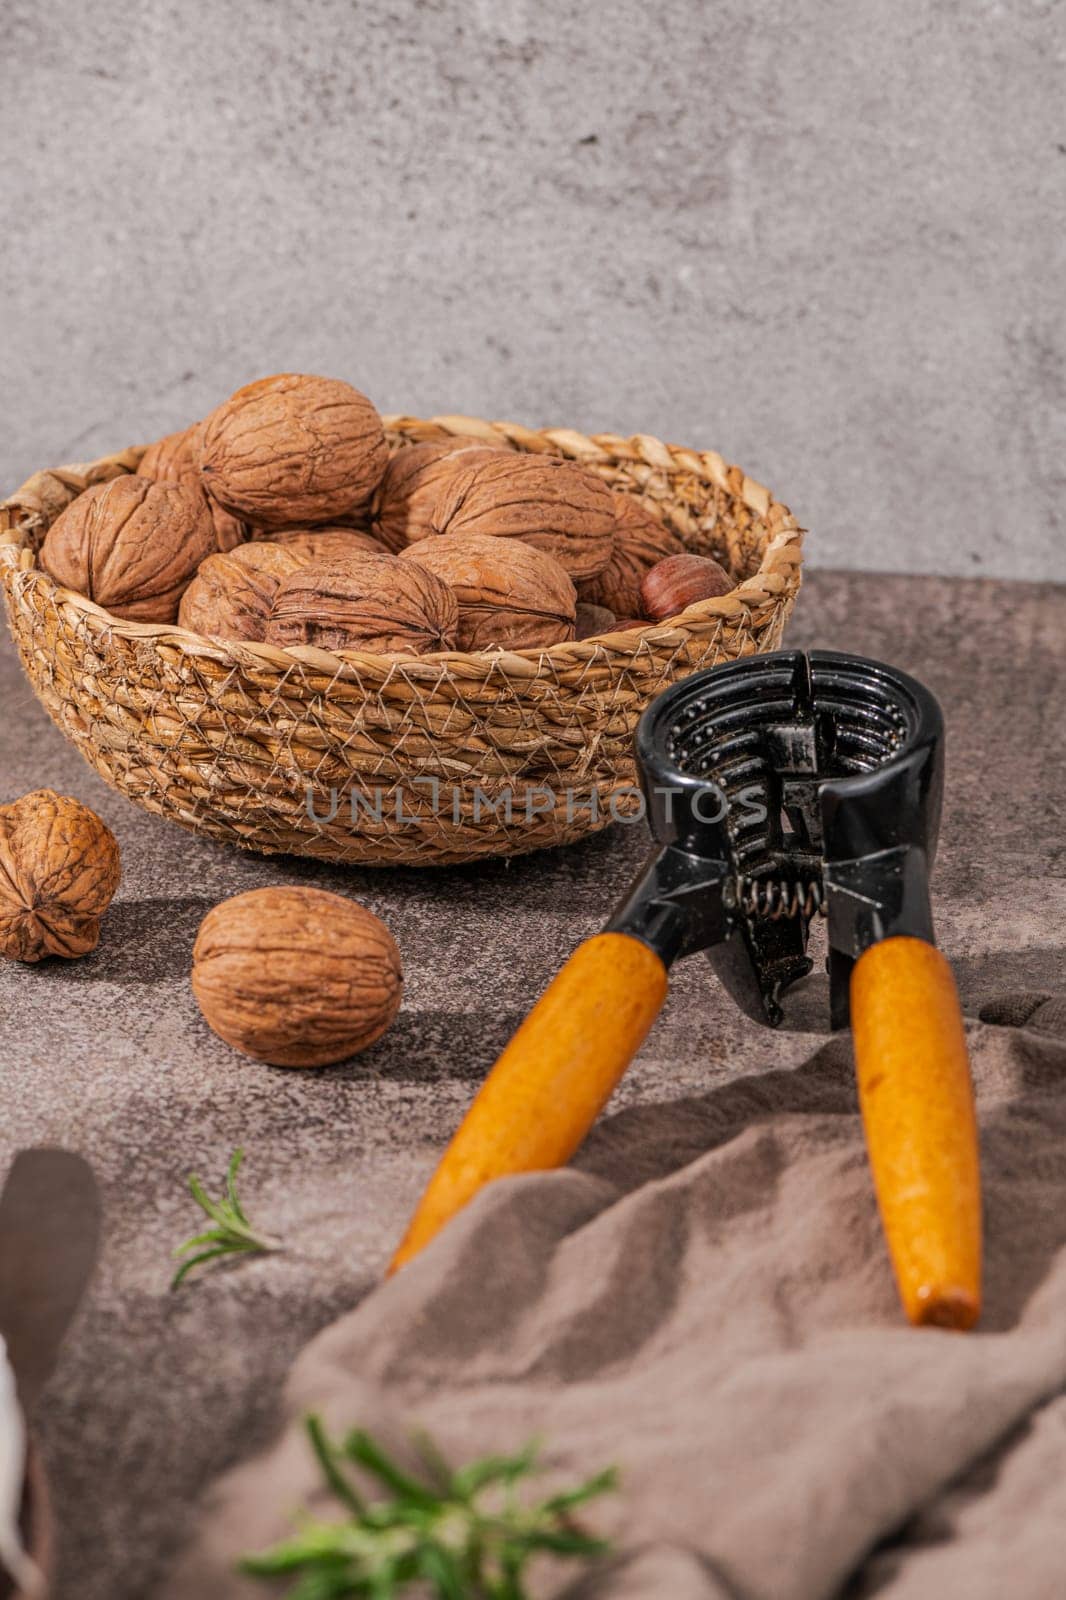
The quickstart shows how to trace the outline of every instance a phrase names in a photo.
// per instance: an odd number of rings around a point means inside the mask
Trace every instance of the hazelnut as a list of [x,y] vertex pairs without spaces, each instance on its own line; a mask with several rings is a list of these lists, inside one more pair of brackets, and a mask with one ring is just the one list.
[[99,939],[100,921],[118,886],[121,874],[119,848],[109,828],[89,809],[76,800],[42,788],[0,808],[0,957],[33,963],[49,955],[76,959],[94,949]]
[[250,537],[249,525],[223,507],[208,494],[202,482],[193,453],[196,425],[187,429],[170,434],[147,447],[138,466],[138,475],[156,482],[177,482],[194,494],[203,495],[207,502],[215,532],[217,548],[222,551],[232,549]]
[[230,511],[262,526],[296,526],[341,520],[364,512],[387,464],[387,446],[380,416],[366,396],[340,380],[295,374],[280,374],[243,387],[198,426],[194,450],[206,490]]
[[576,584],[592,578],[608,564],[613,546],[615,517],[610,491],[600,479],[577,464],[558,457],[509,452],[480,450],[459,452],[447,465],[430,518],[430,531],[438,536],[475,533],[521,540],[555,558]]
[[310,563],[282,582],[276,594],[264,634],[265,641],[283,647],[309,645],[332,651],[419,652],[454,649],[458,624],[457,600],[443,581],[428,570],[387,555],[361,554],[344,559]]
[[616,518],[614,547],[608,564],[600,574],[580,586],[579,597],[589,603],[606,607],[621,616],[638,614],[642,608],[641,583],[647,571],[667,557],[684,553],[685,547],[679,538],[631,495],[615,491],[611,496]]
[[614,612],[607,608],[582,601],[578,603],[576,613],[576,639],[583,640],[612,631],[616,625],[616,618]]
[[401,447],[393,452],[372,502],[371,517],[376,532],[386,547],[394,552],[401,552],[408,544],[425,539],[433,532],[430,517],[449,461],[462,451],[474,449],[505,449],[505,446],[487,446],[477,439],[464,436],[453,436],[446,440],[428,441]]
[[307,559],[293,549],[265,542],[251,542],[226,553],[218,553],[205,559],[181,600],[178,618],[180,626],[200,635],[234,641],[262,641],[269,614],[280,583],[302,567]]
[[288,549],[310,560],[342,559],[351,554],[368,553],[383,555],[388,553],[380,541],[364,529],[339,525],[327,525],[315,528],[296,528],[275,531],[263,537],[272,545]]
[[250,1057],[278,1066],[313,1067],[340,1061],[367,1048],[383,1035],[398,1013],[402,994],[401,956],[389,930],[376,916],[349,898],[312,888],[283,886],[246,891],[209,910],[199,929],[193,952],[192,990],[207,1023],[227,1043]]
[[480,534],[457,534],[421,541],[408,548],[400,559],[436,575],[452,590],[458,606],[457,648],[464,651],[479,651],[501,646],[515,649],[548,646],[574,638],[576,593],[572,582],[559,563],[542,551],[514,540],[503,540]]
[[676,616],[694,604],[729,593],[736,586],[728,573],[712,558],[687,553],[670,557],[658,563],[646,573],[641,586],[643,609],[649,618],[659,621]]
[[202,560],[216,550],[215,534],[205,500],[177,482],[154,483],[143,477],[124,475],[86,489],[62,512],[49,529],[40,552],[40,566],[59,583],[82,594],[116,616],[142,622],[175,622],[180,599]]

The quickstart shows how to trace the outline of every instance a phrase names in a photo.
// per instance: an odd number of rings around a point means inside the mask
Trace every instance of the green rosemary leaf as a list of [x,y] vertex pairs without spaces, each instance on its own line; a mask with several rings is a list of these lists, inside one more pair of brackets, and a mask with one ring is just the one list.
[[564,1555],[578,1555],[591,1557],[603,1554],[606,1548],[603,1542],[575,1530],[562,1529],[558,1530],[545,1529],[541,1530],[531,1530],[527,1536],[529,1547],[545,1550]]
[[460,1565],[452,1553],[439,1545],[428,1544],[419,1551],[420,1576],[434,1583],[441,1600],[471,1600]]
[[439,1497],[405,1473],[365,1431],[357,1429],[351,1431],[345,1439],[344,1454],[378,1478],[380,1482],[413,1507],[428,1507],[437,1503]]
[[[236,1178],[244,1152],[238,1148],[233,1154],[228,1165],[224,1197],[216,1201],[207,1194],[197,1174],[189,1174],[188,1187],[193,1198],[215,1227],[193,1236],[177,1247],[174,1255],[179,1258],[193,1251],[200,1252],[184,1262],[171,1280],[171,1289],[177,1289],[192,1271],[226,1255],[276,1252],[282,1248],[279,1241],[253,1230],[238,1199],[236,1188]],[[201,1245],[210,1247],[201,1251]]]
[[[353,1593],[343,1575],[319,1570],[311,1570],[304,1575],[291,1593],[291,1600],[342,1600]],[[367,1593],[365,1589],[356,1592]]]
[[552,1496],[544,1503],[543,1510],[550,1514],[562,1514],[592,1499],[617,1489],[618,1485],[618,1473],[616,1468],[609,1468],[575,1489]]
[[501,1564],[501,1572],[498,1578],[489,1582],[486,1591],[489,1600],[527,1600],[527,1592],[521,1580],[521,1567],[524,1563],[520,1556],[505,1565]]
[[194,1199],[208,1217],[224,1230],[228,1228],[231,1220],[225,1208],[225,1203],[217,1203],[208,1196],[198,1175],[190,1173],[188,1179],[188,1187]]
[[201,1253],[185,1261],[173,1276],[170,1285],[171,1292],[178,1289],[184,1280],[191,1272],[204,1265],[229,1253],[228,1249],[224,1244],[215,1248]]
[[431,1485],[441,1495],[446,1496],[454,1493],[454,1472],[452,1466],[431,1436],[423,1430],[417,1430],[413,1436],[413,1442]]
[[225,1242],[225,1235],[221,1229],[215,1228],[189,1238],[175,1249],[174,1256],[179,1258],[190,1251],[204,1245],[208,1245]]
[[518,1454],[511,1456],[488,1456],[455,1472],[453,1480],[455,1492],[464,1497],[472,1496],[482,1488],[493,1483],[512,1484],[535,1470],[539,1453],[539,1444],[533,1440]]
[[305,1420],[305,1425],[313,1450],[329,1486],[336,1497],[357,1517],[363,1514],[365,1507],[362,1499],[340,1468],[336,1454],[326,1435],[320,1418],[316,1415],[309,1415]]
[[[339,1524],[305,1520],[298,1535],[269,1551],[245,1559],[240,1570],[260,1579],[292,1578],[287,1600],[397,1600],[408,1593],[444,1600],[529,1600],[524,1582],[526,1568],[545,1551],[570,1560],[590,1561],[607,1552],[608,1544],[581,1529],[569,1516],[569,1509],[615,1487],[614,1471],[600,1473],[585,1484],[537,1504],[519,1501],[518,1485],[538,1470],[538,1448],[535,1443],[512,1455],[488,1457],[453,1472],[434,1444],[423,1436],[417,1445],[428,1479],[422,1483],[401,1468],[367,1431],[355,1428],[339,1446],[328,1437],[319,1418],[307,1418],[309,1442],[328,1486],[348,1514]],[[387,1497],[366,1504],[349,1480],[344,1461],[363,1468],[380,1482]]]
[[227,1170],[226,1185],[227,1196],[235,1216],[241,1224],[248,1226],[248,1221],[243,1210],[236,1191],[236,1177],[244,1158],[244,1149],[238,1146],[233,1153]]
[[309,1553],[303,1538],[298,1537],[290,1541],[280,1544],[261,1554],[246,1557],[241,1560],[239,1569],[248,1575],[265,1578],[279,1576],[298,1571],[307,1564]]

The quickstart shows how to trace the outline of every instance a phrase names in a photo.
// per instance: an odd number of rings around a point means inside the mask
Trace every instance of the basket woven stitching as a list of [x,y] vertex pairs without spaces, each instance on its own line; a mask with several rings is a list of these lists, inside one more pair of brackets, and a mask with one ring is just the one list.
[[[107,778],[149,807],[224,837],[348,860],[444,860],[553,843],[588,832],[592,823],[540,815],[524,830],[497,819],[480,827],[467,817],[475,788],[491,793],[516,783],[542,787],[548,775],[606,797],[632,782],[627,735],[636,713],[654,690],[683,669],[778,644],[799,580],[801,534],[788,510],[712,451],[701,455],[642,436],[627,440],[461,419],[388,419],[393,441],[465,433],[583,460],[613,485],[637,493],[690,542],[756,568],[730,595],[694,608],[660,627],[535,651],[412,659],[209,643],[172,626],[126,623],[56,586],[34,567],[34,552],[48,522],[85,485],[137,468],[141,452],[133,449],[88,465],[37,475],[0,509],[0,570],[24,660],[51,710]],[[386,820],[362,841],[340,831],[313,836],[303,809],[303,788],[333,774],[363,781],[376,772],[395,793],[427,770],[452,777],[463,800],[454,820],[415,806],[419,819],[401,835]],[[79,668],[70,704],[70,665]]]

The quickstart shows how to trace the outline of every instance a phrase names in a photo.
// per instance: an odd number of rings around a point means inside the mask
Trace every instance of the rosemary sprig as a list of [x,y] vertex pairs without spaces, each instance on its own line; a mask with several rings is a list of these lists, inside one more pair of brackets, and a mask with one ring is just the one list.
[[[309,1440],[329,1488],[348,1515],[335,1524],[304,1517],[297,1536],[241,1563],[241,1570],[258,1579],[295,1578],[286,1600],[392,1600],[419,1585],[418,1592],[446,1600],[528,1600],[523,1578],[531,1561],[542,1552],[586,1561],[605,1554],[609,1545],[584,1531],[572,1518],[576,1508],[617,1487],[616,1470],[602,1472],[576,1488],[529,1505],[519,1496],[519,1485],[540,1470],[534,1443],[512,1456],[490,1456],[453,1471],[430,1439],[416,1440],[423,1476],[407,1474],[364,1430],[353,1430],[341,1442],[331,1442],[317,1416],[305,1419]],[[367,1501],[353,1480],[352,1467],[361,1469],[387,1492],[384,1498]]]
[[199,1178],[194,1173],[188,1176],[188,1187],[194,1199],[215,1226],[188,1239],[174,1251],[176,1258],[187,1257],[175,1273],[170,1288],[175,1291],[192,1271],[229,1254],[273,1253],[283,1248],[279,1240],[252,1230],[236,1192],[236,1178],[244,1156],[243,1149],[237,1148],[233,1153],[227,1170],[225,1194],[215,1202],[207,1194]]

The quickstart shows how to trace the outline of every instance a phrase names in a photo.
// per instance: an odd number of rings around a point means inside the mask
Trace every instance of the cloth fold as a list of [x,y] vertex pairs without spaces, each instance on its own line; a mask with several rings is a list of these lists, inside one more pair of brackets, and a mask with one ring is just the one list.
[[232,1573],[235,1558],[284,1536],[299,1505],[330,1513],[299,1425],[305,1411],[318,1409],[336,1431],[359,1422],[399,1445],[417,1425],[458,1461],[543,1436],[550,1470],[566,1483],[613,1462],[622,1470],[621,1493],[595,1510],[594,1524],[615,1541],[615,1556],[576,1579],[545,1568],[535,1593],[581,1600],[823,1600],[832,1595],[1035,1600],[1061,1593],[1066,1396],[1066,1007],[1045,995],[1028,1007],[1013,995],[969,1030],[981,1125],[986,1222],[986,1311],[976,1334],[911,1329],[902,1322],[869,1179],[847,1037],[833,1037],[800,1068],[749,1077],[701,1096],[621,1112],[598,1127],[572,1168],[494,1184],[419,1258],[307,1346],[290,1375],[281,1434],[273,1448],[229,1474],[212,1492],[196,1542],[165,1591],[169,1600],[232,1600],[264,1591]]

